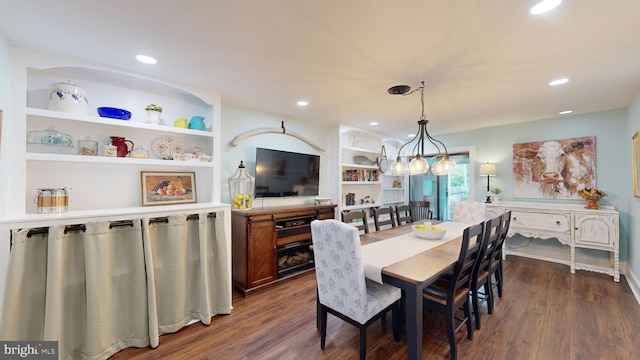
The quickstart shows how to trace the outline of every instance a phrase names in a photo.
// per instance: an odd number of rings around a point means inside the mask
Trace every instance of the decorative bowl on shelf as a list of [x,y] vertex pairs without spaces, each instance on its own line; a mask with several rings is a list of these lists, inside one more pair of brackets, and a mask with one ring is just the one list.
[[110,107],[99,107],[98,106],[97,111],[100,117],[112,118],[116,119],[125,120],[129,120],[131,117],[131,112],[123,109],[114,108]]
[[437,240],[442,239],[446,233],[446,229],[441,227],[434,226],[429,224],[430,225],[413,225],[412,230],[413,234],[422,239]]

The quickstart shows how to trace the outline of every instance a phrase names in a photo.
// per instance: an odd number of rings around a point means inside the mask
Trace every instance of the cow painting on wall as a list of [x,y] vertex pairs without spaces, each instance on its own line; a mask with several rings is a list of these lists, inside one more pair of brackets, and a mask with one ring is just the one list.
[[596,178],[595,157],[596,151],[595,136],[565,139],[513,144],[513,196],[523,198],[572,199],[580,199],[576,191],[586,188],[596,188]]

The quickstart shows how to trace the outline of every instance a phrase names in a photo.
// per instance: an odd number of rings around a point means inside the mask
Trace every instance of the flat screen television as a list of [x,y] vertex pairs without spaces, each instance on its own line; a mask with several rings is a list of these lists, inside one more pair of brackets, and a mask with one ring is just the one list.
[[284,151],[262,148],[257,148],[256,152],[255,187],[256,185],[255,198],[273,197],[316,196],[319,194],[319,174],[320,156],[316,155],[307,154]]

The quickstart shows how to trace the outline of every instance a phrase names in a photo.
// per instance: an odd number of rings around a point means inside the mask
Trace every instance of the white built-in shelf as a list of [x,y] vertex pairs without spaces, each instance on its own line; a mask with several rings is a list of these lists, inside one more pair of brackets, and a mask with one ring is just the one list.
[[401,188],[383,188],[383,190],[388,191],[401,191],[405,189]]
[[378,166],[376,165],[364,165],[349,163],[344,163],[343,162],[342,167],[354,168],[363,169],[367,169],[378,170]]
[[344,185],[379,185],[382,183],[379,181],[342,181],[341,184]]
[[366,153],[379,155],[381,151],[382,150],[373,150],[355,147],[344,147],[341,149],[356,152],[361,152]]
[[382,203],[367,203],[363,204],[346,206],[342,207],[343,210],[355,210],[382,206]]
[[29,116],[60,120],[75,121],[85,124],[90,123],[101,125],[129,128],[133,128],[163,132],[174,134],[180,134],[210,138],[215,137],[212,131],[188,129],[133,121],[106,118],[95,116],[70,113],[58,111],[28,107],[25,112]]
[[210,168],[214,167],[213,162],[189,161],[177,161],[160,159],[140,158],[116,157],[92,156],[71,155],[61,154],[39,153],[26,153],[26,159],[33,161],[45,161],[85,163],[98,164],[140,165],[151,165],[173,167],[181,166],[188,167],[199,167]]

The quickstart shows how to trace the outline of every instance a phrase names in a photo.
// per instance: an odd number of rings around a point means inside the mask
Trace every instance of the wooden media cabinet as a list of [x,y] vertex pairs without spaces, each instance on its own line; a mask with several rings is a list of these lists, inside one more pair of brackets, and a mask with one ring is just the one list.
[[296,205],[232,211],[232,262],[233,284],[236,289],[246,296],[274,285],[279,282],[314,269],[310,222],[317,219],[333,219],[336,205]]

